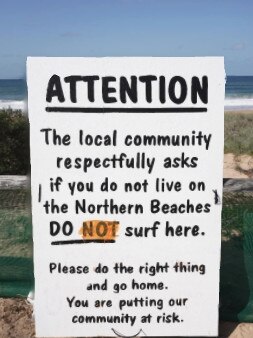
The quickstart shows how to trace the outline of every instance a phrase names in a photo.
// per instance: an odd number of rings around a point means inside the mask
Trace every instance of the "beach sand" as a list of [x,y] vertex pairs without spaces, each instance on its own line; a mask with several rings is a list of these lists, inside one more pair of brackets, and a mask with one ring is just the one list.
[[238,156],[231,153],[229,153],[224,155],[224,159],[223,176],[225,178],[233,178],[237,179],[245,178],[245,179],[253,177],[253,157],[249,155],[242,155]]

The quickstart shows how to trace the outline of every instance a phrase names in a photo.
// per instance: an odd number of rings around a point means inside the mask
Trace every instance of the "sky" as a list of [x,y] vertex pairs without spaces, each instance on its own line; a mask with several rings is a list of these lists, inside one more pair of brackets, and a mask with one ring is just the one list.
[[25,78],[26,56],[224,56],[227,75],[253,75],[253,0],[103,0],[6,0],[2,0],[0,6],[1,19],[0,42],[0,78]]

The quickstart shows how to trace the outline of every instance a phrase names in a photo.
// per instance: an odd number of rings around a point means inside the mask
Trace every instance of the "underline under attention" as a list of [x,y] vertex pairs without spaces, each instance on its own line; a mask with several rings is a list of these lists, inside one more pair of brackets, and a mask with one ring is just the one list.
[[45,108],[46,112],[53,113],[206,113],[208,108],[198,107],[171,107],[155,108],[157,107],[152,108],[140,107],[136,108],[128,107],[121,108],[111,107],[65,107],[54,106]]

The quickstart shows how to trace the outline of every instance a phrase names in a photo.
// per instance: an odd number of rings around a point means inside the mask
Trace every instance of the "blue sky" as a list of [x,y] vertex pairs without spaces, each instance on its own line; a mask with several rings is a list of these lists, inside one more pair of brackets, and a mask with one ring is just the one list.
[[24,77],[26,56],[221,56],[225,56],[226,74],[231,75],[253,75],[253,0],[247,0],[119,0],[26,0],[3,0],[0,7],[1,19],[0,44],[0,78],[19,78]]

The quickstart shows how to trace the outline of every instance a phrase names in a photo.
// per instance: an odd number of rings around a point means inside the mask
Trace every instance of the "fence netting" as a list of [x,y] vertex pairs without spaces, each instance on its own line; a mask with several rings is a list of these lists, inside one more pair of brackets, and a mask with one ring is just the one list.
[[23,296],[27,296],[29,292],[33,287],[33,261],[32,256],[33,252],[32,243],[32,227],[30,201],[30,191],[25,189],[14,190],[2,189],[0,191],[0,296],[4,297]]

